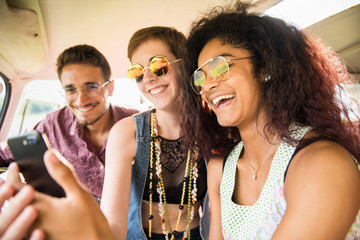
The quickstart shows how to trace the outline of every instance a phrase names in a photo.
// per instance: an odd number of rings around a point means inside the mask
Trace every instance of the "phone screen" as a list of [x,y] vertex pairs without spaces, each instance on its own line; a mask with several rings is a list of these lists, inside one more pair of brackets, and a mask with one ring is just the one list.
[[8,139],[8,144],[16,162],[19,164],[20,170],[24,177],[26,182],[34,187],[38,191],[57,197],[64,197],[66,196],[64,191],[51,177],[47,171],[46,167],[44,163],[43,156],[47,149],[45,142],[42,136],[39,132],[34,130],[18,136],[14,137]]

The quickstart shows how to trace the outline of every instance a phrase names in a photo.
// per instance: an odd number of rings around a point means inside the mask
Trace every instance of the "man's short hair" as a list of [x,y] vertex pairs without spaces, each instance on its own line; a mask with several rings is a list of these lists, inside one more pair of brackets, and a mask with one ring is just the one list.
[[110,80],[111,72],[110,66],[107,60],[103,54],[94,47],[89,45],[84,44],[82,45],[77,45],[66,49],[58,56],[56,64],[58,77],[61,81],[60,75],[61,76],[62,71],[65,66],[71,64],[86,64],[101,68],[105,82]]

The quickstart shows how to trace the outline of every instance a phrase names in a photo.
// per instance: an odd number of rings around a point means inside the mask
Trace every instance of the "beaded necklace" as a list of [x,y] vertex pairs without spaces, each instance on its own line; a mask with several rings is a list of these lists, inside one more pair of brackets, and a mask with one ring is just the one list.
[[150,160],[149,179],[150,177],[149,190],[149,236],[151,239],[152,222],[153,218],[152,209],[152,203],[153,185],[152,185],[154,169],[154,161],[153,157],[155,151],[155,162],[156,174],[158,178],[158,181],[156,185],[159,196],[159,200],[158,204],[159,210],[159,214],[162,224],[162,230],[166,240],[168,240],[169,231],[166,230],[166,223],[170,232],[171,240],[175,239],[184,206],[186,188],[186,184],[188,180],[188,198],[187,225],[182,239],[190,239],[190,225],[193,219],[195,209],[194,205],[197,200],[197,191],[196,184],[198,176],[197,160],[198,156],[198,152],[194,150],[195,160],[194,165],[191,156],[191,152],[189,149],[187,155],[186,166],[183,179],[183,184],[181,202],[179,206],[179,211],[175,228],[172,230],[169,217],[168,212],[164,182],[162,176],[162,167],[160,161],[161,150],[156,118],[155,111],[152,111],[150,116],[151,130]]

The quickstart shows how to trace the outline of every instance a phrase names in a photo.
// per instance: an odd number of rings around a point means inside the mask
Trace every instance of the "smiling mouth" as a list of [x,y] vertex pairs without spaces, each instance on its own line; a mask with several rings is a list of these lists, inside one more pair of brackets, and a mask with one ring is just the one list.
[[227,100],[235,97],[235,94],[225,94],[227,95],[223,95],[216,98],[212,100],[212,103],[218,107],[220,104]]
[[91,110],[96,106],[94,105],[90,105],[92,106],[84,107],[76,107],[77,110],[81,112],[87,112]]
[[166,88],[165,86],[161,86],[154,89],[151,89],[150,92],[151,95],[155,95],[159,93],[164,91]]

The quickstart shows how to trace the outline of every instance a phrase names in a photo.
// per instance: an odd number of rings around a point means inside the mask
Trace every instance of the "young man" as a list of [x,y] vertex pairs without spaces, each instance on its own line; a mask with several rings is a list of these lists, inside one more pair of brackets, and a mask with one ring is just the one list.
[[[58,56],[57,63],[57,73],[62,85],[62,91],[68,106],[47,115],[47,117],[36,125],[34,129],[46,134],[52,147],[58,150],[73,166],[80,180],[97,199],[99,202],[102,192],[104,173],[105,153],[106,143],[110,129],[116,122],[137,112],[137,110],[124,108],[111,105],[107,98],[113,94],[114,84],[110,78],[111,70],[108,62],[104,56],[94,47],[87,45],[79,45],[68,48]],[[0,149],[0,163],[11,163],[13,156],[7,147],[6,150]]]

